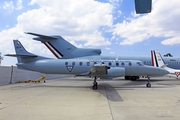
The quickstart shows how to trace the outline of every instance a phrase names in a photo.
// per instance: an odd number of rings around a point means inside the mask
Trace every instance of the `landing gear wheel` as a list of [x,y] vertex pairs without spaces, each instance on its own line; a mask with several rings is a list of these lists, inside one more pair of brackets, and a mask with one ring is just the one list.
[[150,85],[152,84],[148,83],[147,82],[146,87],[150,88],[152,86]]
[[148,84],[147,82],[146,87],[150,88],[151,86],[150,81],[150,77],[148,76],[147,75],[148,79]]
[[125,78],[124,76],[125,80],[129,80],[130,78],[130,76],[125,76]]
[[97,85],[93,85],[92,88],[93,90],[97,90],[98,86]]
[[136,76],[132,76],[130,77],[131,81],[136,81],[137,79],[137,77]]

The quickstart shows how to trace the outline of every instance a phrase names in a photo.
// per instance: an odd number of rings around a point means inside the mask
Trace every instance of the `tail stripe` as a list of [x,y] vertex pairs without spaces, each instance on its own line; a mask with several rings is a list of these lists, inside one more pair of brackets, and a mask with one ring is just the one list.
[[50,47],[52,46],[49,46],[47,42],[43,42],[48,49],[57,57],[55,58],[60,58],[60,56]]
[[64,56],[61,52],[54,47],[49,41],[48,44],[59,54],[62,58]]
[[151,52],[151,56],[152,66],[156,66],[154,64],[154,57],[152,49]]
[[156,54],[155,51],[153,51],[155,59],[156,65],[158,67],[159,67],[156,55],[154,54]]

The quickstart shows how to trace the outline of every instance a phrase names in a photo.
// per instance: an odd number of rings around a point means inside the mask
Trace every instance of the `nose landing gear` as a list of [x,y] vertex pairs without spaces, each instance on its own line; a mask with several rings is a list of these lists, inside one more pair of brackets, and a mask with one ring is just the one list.
[[150,88],[151,86],[150,81],[150,77],[148,75],[148,84],[147,82],[146,87]]
[[92,88],[93,90],[97,90],[98,88],[98,83],[96,82],[97,78],[95,75],[93,84]]

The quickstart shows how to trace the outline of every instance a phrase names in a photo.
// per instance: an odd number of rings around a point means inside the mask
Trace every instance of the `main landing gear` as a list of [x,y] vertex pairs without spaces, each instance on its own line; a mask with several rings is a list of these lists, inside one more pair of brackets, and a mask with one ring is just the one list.
[[93,90],[97,90],[98,88],[98,83],[96,82],[97,78],[95,75],[93,84],[92,88]]
[[[139,76],[125,76],[125,79],[128,80],[134,81],[140,78],[139,77]],[[147,76],[148,80],[148,84],[147,82],[146,87],[150,88],[151,86],[150,82],[150,78],[151,77]]]
[[127,80],[135,81],[140,78],[139,77],[139,76],[125,76],[124,78]]

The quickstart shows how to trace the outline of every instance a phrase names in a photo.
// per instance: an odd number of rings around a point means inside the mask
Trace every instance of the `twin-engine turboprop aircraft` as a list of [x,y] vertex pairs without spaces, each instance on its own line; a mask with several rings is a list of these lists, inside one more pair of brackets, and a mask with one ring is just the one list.
[[[14,45],[16,53],[17,54],[8,54],[5,56],[10,56],[17,57],[18,63],[16,64],[19,69],[23,69],[28,70],[35,71],[48,74],[72,74],[78,76],[88,76],[94,78],[94,82],[92,87],[95,91],[98,87],[97,81],[96,83],[97,78],[105,79],[109,79],[117,77],[128,76],[136,77],[141,75],[154,76],[164,75],[169,73],[168,71],[162,68],[155,67],[151,66],[147,66],[142,63],[141,61],[135,60],[98,60],[78,59],[55,59],[47,58],[40,56],[27,52],[20,42],[18,40],[14,40]],[[151,85],[148,80],[147,86],[146,84],[147,87],[151,87]]]
[[164,62],[164,61],[160,53],[156,50],[151,50],[152,65],[153,66],[163,68],[170,72],[170,73],[165,75],[166,77],[177,78],[175,79],[180,79],[180,69],[175,69],[168,67],[167,66]]

